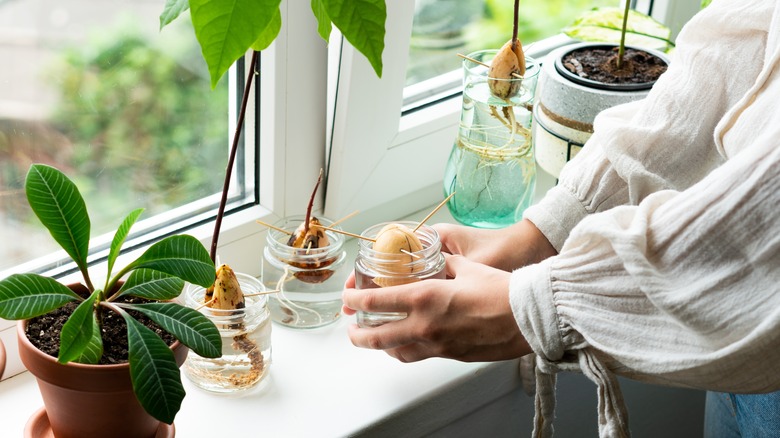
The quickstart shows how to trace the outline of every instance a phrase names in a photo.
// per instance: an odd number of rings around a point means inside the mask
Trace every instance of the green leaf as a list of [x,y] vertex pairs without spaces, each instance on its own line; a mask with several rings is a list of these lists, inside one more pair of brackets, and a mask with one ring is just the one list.
[[[564,33],[574,39],[585,41],[619,43],[622,30],[623,12],[621,8],[604,7],[591,10],[577,18],[570,26],[563,29]],[[663,50],[674,46],[674,42],[670,41],[671,33],[670,29],[647,15],[631,10],[629,16],[626,32],[626,45],[631,46]]]
[[74,360],[76,362],[86,364],[97,364],[100,360],[103,354],[103,346],[100,327],[95,314],[93,311],[93,332],[89,342],[79,357]]
[[321,0],[311,0],[311,7],[312,11],[318,22],[317,30],[319,35],[328,43],[332,28],[332,24],[330,19]]
[[193,309],[173,303],[148,303],[139,305],[117,304],[122,307],[136,310],[146,315],[200,356],[211,358],[217,358],[221,356],[222,341],[218,330],[214,324],[202,314]]
[[109,274],[112,272],[114,264],[120,252],[122,246],[128,234],[130,229],[144,210],[142,207],[131,212],[124,220],[116,231],[112,241],[107,262],[108,264],[107,271]]
[[0,281],[0,317],[11,320],[27,319],[47,313],[71,301],[77,301],[82,299],[67,287],[53,279],[30,273],[31,274],[14,274]]
[[163,11],[159,18],[160,22],[160,31],[167,25],[174,21],[178,16],[189,8],[189,4],[188,0],[167,0]]
[[266,28],[273,20],[278,11],[281,0],[233,0],[229,2],[222,0],[190,0],[190,9],[194,30],[210,73],[212,89],[234,62],[246,53],[250,46],[256,43]]
[[180,278],[157,271],[149,269],[139,269],[132,272],[119,294],[119,296],[127,295],[162,301],[172,299],[178,296],[181,292],[184,286],[184,281]]
[[126,313],[122,312],[128,328],[129,365],[131,378],[135,394],[141,404],[148,413],[157,419],[168,424],[172,424],[180,408],[185,392],[181,382],[181,376],[172,351],[159,336]]
[[213,284],[216,273],[213,262],[204,246],[194,237],[187,235],[177,235],[168,237],[156,243],[149,248],[136,260],[129,265],[125,270],[146,268],[155,270],[172,275],[201,286],[208,287]]
[[89,240],[90,234],[90,222],[85,203],[75,184],[57,169],[43,164],[33,164],[30,168],[26,177],[25,188],[28,202],[34,212],[58,243],[70,256],[76,263],[82,271],[86,271]]
[[272,19],[266,27],[260,34],[257,40],[251,45],[251,49],[257,51],[261,51],[267,48],[273,42],[280,32],[282,23],[280,10],[278,8]]
[[94,333],[94,329],[93,324],[96,322],[94,317],[95,311],[94,307],[96,299],[102,290],[95,290],[88,299],[82,302],[64,324],[60,336],[60,348],[58,356],[58,362],[63,363],[67,363],[79,358],[90,343]]
[[369,60],[379,78],[382,74],[382,53],[384,49],[384,45],[386,14],[385,0],[321,0],[328,15],[333,24],[340,29],[346,39]]

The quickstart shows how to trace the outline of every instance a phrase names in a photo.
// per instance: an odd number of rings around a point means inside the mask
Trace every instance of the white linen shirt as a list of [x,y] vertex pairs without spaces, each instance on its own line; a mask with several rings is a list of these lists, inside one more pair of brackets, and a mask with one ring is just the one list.
[[584,148],[563,170],[558,185],[525,213],[558,250],[559,255],[512,272],[509,298],[518,325],[537,356],[536,435],[551,435],[556,370],[580,370],[598,385],[600,436],[628,436],[627,416],[615,374],[651,383],[741,393],[780,391],[780,219],[777,215],[780,204],[780,8],[771,0],[715,0],[682,29],[669,68],[644,100],[607,109],[596,118],[593,135]]

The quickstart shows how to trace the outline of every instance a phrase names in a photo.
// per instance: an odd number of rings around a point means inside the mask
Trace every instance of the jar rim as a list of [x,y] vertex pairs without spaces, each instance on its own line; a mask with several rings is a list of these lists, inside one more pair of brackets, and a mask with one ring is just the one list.
[[510,79],[502,78],[495,78],[488,76],[489,67],[482,64],[488,65],[499,51],[498,49],[485,49],[470,52],[467,57],[480,62],[484,64],[477,63],[469,59],[463,59],[462,66],[466,73],[471,75],[484,77],[491,80],[498,81],[516,82],[537,77],[541,69],[541,65],[534,57],[525,56],[526,71],[522,78],[514,78]]

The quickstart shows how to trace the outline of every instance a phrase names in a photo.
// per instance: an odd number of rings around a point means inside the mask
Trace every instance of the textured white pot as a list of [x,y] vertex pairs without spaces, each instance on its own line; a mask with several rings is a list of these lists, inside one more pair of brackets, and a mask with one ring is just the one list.
[[[617,45],[606,43],[579,43],[561,47],[550,53],[543,65],[539,80],[532,127],[534,146],[537,162],[542,169],[557,178],[565,164],[579,152],[592,133],[595,116],[603,110],[613,106],[641,99],[646,96],[653,84],[610,85],[580,79],[576,82],[563,72],[562,59],[570,52],[586,47],[613,47]],[[659,57],[669,63],[668,57],[660,51],[638,48]]]

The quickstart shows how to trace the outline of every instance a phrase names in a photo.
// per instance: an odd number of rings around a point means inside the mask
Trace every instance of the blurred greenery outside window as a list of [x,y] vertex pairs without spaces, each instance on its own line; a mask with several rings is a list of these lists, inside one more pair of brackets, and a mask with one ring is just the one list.
[[[462,61],[457,55],[485,49],[498,49],[512,37],[514,1],[508,0],[416,0],[416,6],[406,80],[408,86],[460,69]],[[519,7],[518,38],[527,50],[534,42],[557,34],[583,12],[595,7],[618,6],[621,1],[613,0],[522,0]]]
[[161,8],[160,1],[82,0],[9,0],[0,3],[0,103],[0,271],[50,253],[58,248],[26,204],[23,181],[30,164],[37,161],[58,167],[74,179],[84,195],[92,218],[93,237],[115,229],[128,211],[140,207],[147,208],[142,219],[211,197],[221,191],[228,152],[228,84],[227,75],[213,91],[189,22],[185,17],[160,32],[158,18]]

